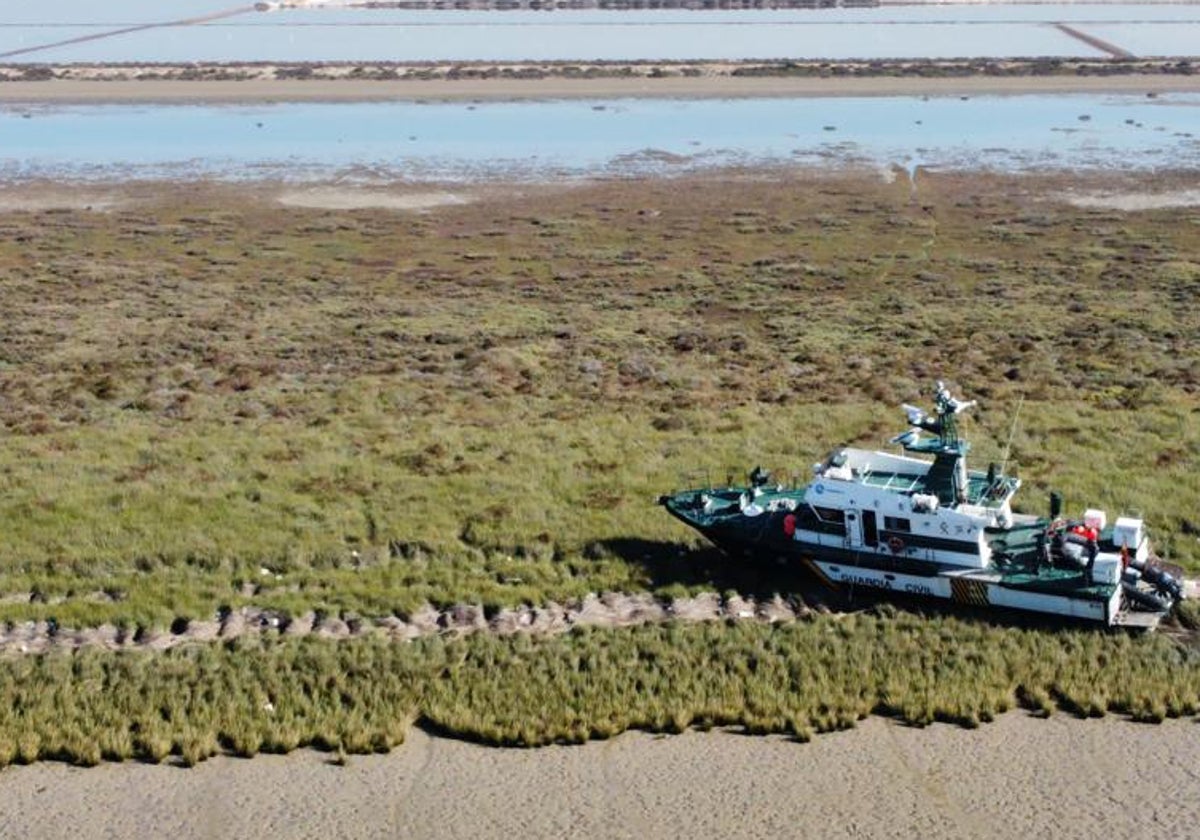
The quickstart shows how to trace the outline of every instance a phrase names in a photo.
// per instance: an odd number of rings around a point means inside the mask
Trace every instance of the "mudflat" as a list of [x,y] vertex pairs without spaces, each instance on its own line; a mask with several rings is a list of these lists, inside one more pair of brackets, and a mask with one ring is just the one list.
[[256,78],[197,80],[135,78],[137,73],[116,80],[96,71],[92,78],[84,74],[44,81],[5,81],[0,87],[0,103],[169,102],[325,101],[482,100],[655,97],[672,98],[915,96],[1105,93],[1144,94],[1200,91],[1200,75],[998,76],[969,76],[945,78],[910,76],[811,77],[706,75],[656,78],[642,74],[588,78],[547,77],[535,78],[413,78],[366,80],[350,78],[294,79]]
[[403,746],[387,755],[351,757],[345,766],[334,766],[323,753],[214,759],[187,771],[172,766],[125,763],[82,769],[52,762],[6,769],[0,775],[0,835],[11,837],[332,837],[642,837],[646,836],[988,838],[1174,838],[1188,835],[1200,817],[1194,757],[1200,753],[1200,729],[1193,720],[1146,726],[1117,719],[1081,720],[1058,716],[1043,721],[1015,711],[975,731],[941,724],[922,730],[871,717],[850,731],[821,736],[804,745],[779,737],[749,737],[727,731],[670,736],[629,733],[608,741],[530,750],[497,749],[411,732]]

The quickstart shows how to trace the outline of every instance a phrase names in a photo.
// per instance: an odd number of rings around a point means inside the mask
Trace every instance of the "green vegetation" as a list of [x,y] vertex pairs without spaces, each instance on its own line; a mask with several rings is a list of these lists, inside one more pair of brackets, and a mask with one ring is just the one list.
[[175,617],[210,618],[221,605],[382,615],[424,603],[536,604],[596,591],[738,586],[697,573],[697,541],[652,503],[689,473],[717,480],[760,463],[798,477],[835,442],[879,443],[899,428],[895,404],[924,400],[933,378],[944,377],[982,404],[970,427],[978,462],[1000,458],[1017,405],[1025,398],[1012,450],[1028,509],[1041,510],[1050,487],[1065,490],[1070,511],[1089,505],[1145,512],[1163,554],[1200,570],[1200,355],[1200,259],[1193,250],[1200,209],[1127,214],[1056,204],[1054,180],[919,175],[916,184],[849,175],[667,179],[499,195],[427,215],[278,208],[244,187],[145,187],[150,203],[109,211],[10,212],[0,216],[0,286],[6,306],[0,341],[0,621],[52,617],[62,625],[169,624]]
[[1085,717],[1114,712],[1150,722],[1200,711],[1200,658],[1163,637],[1004,628],[969,621],[920,617],[885,609],[874,615],[819,616],[793,624],[664,625],[625,630],[587,631],[552,637],[474,635],[397,644],[373,637],[344,641],[258,639],[222,645],[202,645],[161,653],[83,653],[0,659],[0,765],[49,757],[84,764],[132,758],[193,764],[219,752],[245,756],[312,746],[344,755],[387,750],[400,743],[413,720],[437,731],[490,744],[530,746],[609,737],[631,728],[674,733],[692,727],[735,726],[754,733],[781,732],[805,741],[814,733],[850,727],[869,714],[885,714],[920,727],[939,720],[972,727],[1018,705],[1041,715],[1060,709]]
[[722,75],[772,77],[891,77],[902,78],[1152,76],[1191,75],[1196,69],[1189,59],[1048,57],[1029,59],[989,59],[839,60],[733,61],[714,66],[712,61],[596,61],[583,64],[564,62],[472,62],[440,64],[399,62],[294,64],[278,63],[269,67],[258,64],[156,64],[152,68],[74,63],[66,65],[0,64],[0,80],[36,82],[103,78],[110,81],[147,80],[204,81],[262,79],[320,80],[374,80],[604,78],[660,78]]

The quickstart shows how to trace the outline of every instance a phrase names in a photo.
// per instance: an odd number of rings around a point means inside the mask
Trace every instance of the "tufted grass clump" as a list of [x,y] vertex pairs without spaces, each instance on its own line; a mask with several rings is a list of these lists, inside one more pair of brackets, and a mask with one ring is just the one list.
[[1060,710],[1083,718],[1113,713],[1148,722],[1196,714],[1200,707],[1200,655],[1161,636],[1131,637],[1094,631],[1004,627],[968,620],[894,612],[815,617],[791,624],[669,624],[617,630],[582,629],[551,637],[474,635],[458,638],[432,637],[405,644],[367,637],[338,642],[318,639],[266,639],[174,649],[165,653],[85,651],[0,659],[0,764],[56,759],[84,765],[129,759],[194,765],[218,754],[241,756],[311,747],[340,756],[386,751],[400,745],[414,723],[443,734],[498,746],[532,747],[610,738],[631,728],[673,734],[693,728],[734,727],[753,734],[780,733],[804,742],[820,733],[852,728],[867,715],[884,715],[918,727],[940,722],[975,728],[1016,707],[1041,716]]
[[427,648],[418,662],[415,647],[381,642],[339,644],[312,640],[200,645],[167,653],[104,653],[93,650],[0,660],[0,734],[0,757],[6,763],[55,758],[90,766],[102,760],[138,759],[158,763],[173,757],[189,767],[220,753],[250,757],[262,751],[285,752],[304,746],[360,752],[384,751],[401,743],[415,712],[416,687],[439,668],[440,658]]
[[[737,726],[751,733],[787,733],[803,741],[815,733],[850,728],[869,714],[884,714],[918,727],[940,721],[974,728],[1017,706],[1043,714],[1058,708],[1081,717],[1116,712],[1151,720],[1162,710],[1193,714],[1200,696],[1200,657],[1161,637],[1131,638],[1088,631],[1007,628],[953,619],[932,619],[900,613],[894,617],[863,615],[824,618],[778,627],[751,625],[662,626],[625,631],[576,632],[560,638],[514,642],[484,637],[472,641],[472,652],[424,694],[423,715],[437,730],[490,743],[525,746],[574,742],[599,719],[605,735],[626,727],[673,733],[685,726]],[[1123,699],[1122,691],[1153,699],[1150,706],[1136,706]]]

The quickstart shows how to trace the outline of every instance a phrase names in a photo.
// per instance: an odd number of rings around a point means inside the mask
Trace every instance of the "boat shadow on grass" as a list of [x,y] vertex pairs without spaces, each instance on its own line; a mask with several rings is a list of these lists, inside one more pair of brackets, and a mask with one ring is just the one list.
[[670,590],[677,587],[698,588],[725,593],[735,592],[743,597],[751,597],[758,601],[769,600],[777,594],[787,600],[799,600],[810,606],[825,604],[831,606],[835,595],[804,569],[794,564],[783,564],[770,560],[745,560],[732,558],[714,546],[692,546],[685,543],[627,537],[595,541],[587,546],[585,555],[596,558],[610,556],[643,570],[649,589],[656,591]]
[[662,592],[677,588],[713,590],[727,598],[734,593],[761,603],[778,595],[799,611],[807,608],[836,613],[873,612],[890,615],[902,613],[928,618],[951,618],[971,623],[1049,632],[1089,629],[1105,632],[1132,632],[1128,629],[1113,628],[1080,619],[997,608],[986,608],[935,601],[901,593],[883,593],[864,587],[830,589],[799,564],[779,562],[773,559],[733,558],[713,546],[692,546],[685,543],[624,537],[593,542],[584,553],[593,558],[610,556],[642,568],[651,591]]

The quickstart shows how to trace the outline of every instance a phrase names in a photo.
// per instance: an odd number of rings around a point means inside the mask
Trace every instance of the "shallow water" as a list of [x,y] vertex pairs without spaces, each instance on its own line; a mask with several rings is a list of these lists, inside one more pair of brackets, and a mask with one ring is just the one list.
[[1074,96],[914,97],[786,99],[551,101],[481,103],[293,103],[244,106],[124,105],[0,109],[0,175],[7,177],[63,177],[93,179],[147,177],[279,178],[296,181],[336,178],[365,181],[381,179],[440,180],[565,177],[673,172],[712,166],[832,162],[1010,169],[1041,168],[1179,168],[1200,166],[1200,95],[1179,94],[1159,97],[1078,95]]
[[[285,61],[597,60],[921,58],[1033,56],[1095,57],[1103,53],[1051,26],[1063,20],[1140,55],[1194,55],[1200,52],[1200,7],[1193,5],[1050,5],[901,6],[866,9],[709,11],[518,11],[508,12],[321,9],[248,12],[197,25],[150,29],[18,55],[10,60],[68,62]],[[168,6],[143,0],[118,0],[102,4],[72,0],[48,4],[31,0],[6,0],[0,18],[0,53],[40,46],[139,24],[174,21],[234,8],[211,0],[175,0]]]
[[[579,24],[561,23],[556,19],[523,24],[505,22],[432,24],[423,21],[355,29],[320,25],[303,27],[213,26],[149,31],[29,54],[21,60],[83,63],[211,61],[431,61],[712,60],[808,58],[823,59],[853,58],[982,57],[1056,55],[1074,57],[1098,57],[1100,52],[1045,25],[997,24],[965,27],[940,25],[850,25],[837,27],[772,23],[721,25],[688,22],[647,25],[612,23]],[[5,49],[21,49],[34,44],[89,35],[93,30],[66,28],[47,39],[40,33],[4,31]]]

